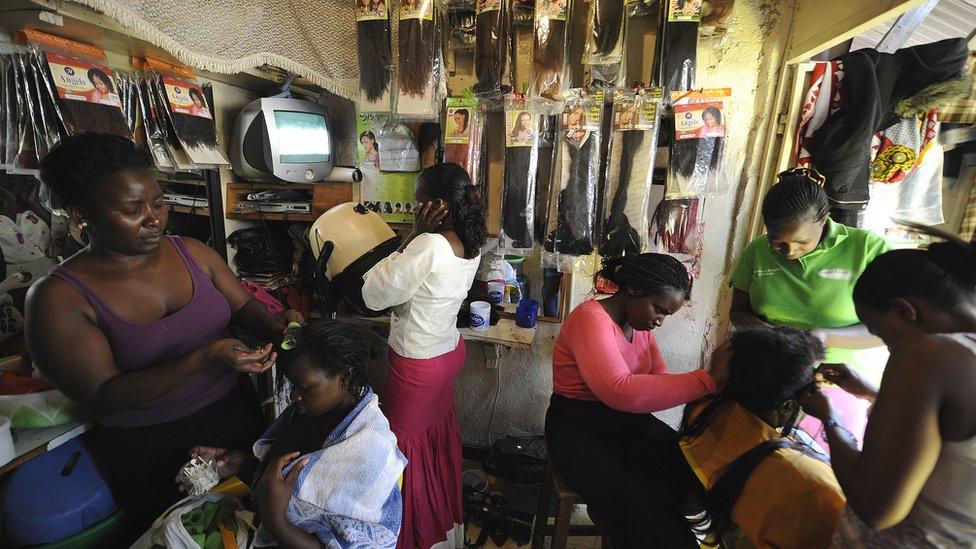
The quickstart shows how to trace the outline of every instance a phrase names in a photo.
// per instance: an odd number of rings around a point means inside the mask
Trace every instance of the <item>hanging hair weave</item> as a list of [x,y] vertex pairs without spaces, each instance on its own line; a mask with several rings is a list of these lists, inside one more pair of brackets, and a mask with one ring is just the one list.
[[604,260],[603,269],[596,274],[614,283],[618,288],[629,290],[633,295],[642,296],[655,294],[670,290],[681,292],[686,298],[690,297],[693,282],[685,266],[675,258],[669,255],[653,253],[645,253]]
[[801,220],[819,221],[827,217],[831,208],[824,187],[825,177],[815,170],[807,168],[795,168],[778,174],[778,181],[767,193],[762,204],[762,216],[767,227],[781,228]]
[[508,2],[499,0],[499,10],[483,11],[476,16],[476,47],[474,63],[477,82],[472,89],[477,93],[486,93],[498,90],[502,86],[509,46]]
[[365,20],[357,22],[358,60],[360,79],[360,86],[369,102],[375,102],[380,99],[387,90],[390,82],[392,69],[391,50],[391,30],[389,18],[378,20]]
[[[408,95],[415,96],[424,96],[430,84],[431,76],[436,64],[439,45],[435,21],[413,18],[400,20],[398,28],[398,76],[400,90]],[[431,2],[435,0],[425,0]]]

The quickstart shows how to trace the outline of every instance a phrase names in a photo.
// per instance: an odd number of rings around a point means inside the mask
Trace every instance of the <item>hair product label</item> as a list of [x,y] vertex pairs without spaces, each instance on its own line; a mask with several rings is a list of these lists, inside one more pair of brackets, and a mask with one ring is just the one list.
[[190,115],[208,119],[213,118],[205,100],[202,89],[198,84],[170,76],[164,75],[162,79],[170,106],[171,112]]
[[60,99],[79,101],[121,107],[121,101],[117,92],[112,70],[105,66],[85,61],[76,57],[48,52],[44,52]]

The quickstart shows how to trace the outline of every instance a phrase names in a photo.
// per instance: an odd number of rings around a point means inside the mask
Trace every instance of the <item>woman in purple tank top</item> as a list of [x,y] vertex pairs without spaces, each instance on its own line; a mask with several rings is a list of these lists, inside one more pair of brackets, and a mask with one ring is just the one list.
[[98,134],[82,134],[63,139],[42,161],[41,178],[78,224],[86,230],[90,244],[32,287],[27,299],[26,333],[29,349],[39,369],[58,388],[92,413],[102,427],[95,434],[109,468],[117,498],[126,509],[134,533],[144,530],[159,513],[180,497],[172,482],[189,449],[197,445],[247,449],[264,427],[254,388],[243,373],[262,373],[273,365],[276,357],[270,344],[253,350],[228,334],[230,323],[267,340],[278,339],[289,321],[302,319],[294,310],[274,317],[249,297],[225,262],[211,249],[194,240],[163,236],[168,214],[160,187],[148,170],[149,158],[128,139]]

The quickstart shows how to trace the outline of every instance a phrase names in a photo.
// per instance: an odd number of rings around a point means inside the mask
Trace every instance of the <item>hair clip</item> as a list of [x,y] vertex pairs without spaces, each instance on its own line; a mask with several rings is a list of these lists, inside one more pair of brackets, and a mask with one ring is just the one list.
[[781,179],[787,176],[795,176],[802,177],[816,184],[821,187],[824,187],[826,182],[826,177],[816,170],[817,169],[802,167],[797,167],[785,171],[778,175],[778,179]]
[[287,327],[282,341],[280,345],[281,349],[286,351],[294,349],[299,344],[298,340],[300,337],[300,332],[303,327],[299,322],[290,322]]

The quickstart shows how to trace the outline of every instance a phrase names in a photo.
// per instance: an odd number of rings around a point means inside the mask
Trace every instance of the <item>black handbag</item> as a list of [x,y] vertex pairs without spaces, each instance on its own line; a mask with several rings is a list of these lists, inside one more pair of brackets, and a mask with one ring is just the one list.
[[513,483],[537,483],[543,481],[548,455],[543,436],[507,436],[494,443],[483,463],[486,472],[490,474]]

